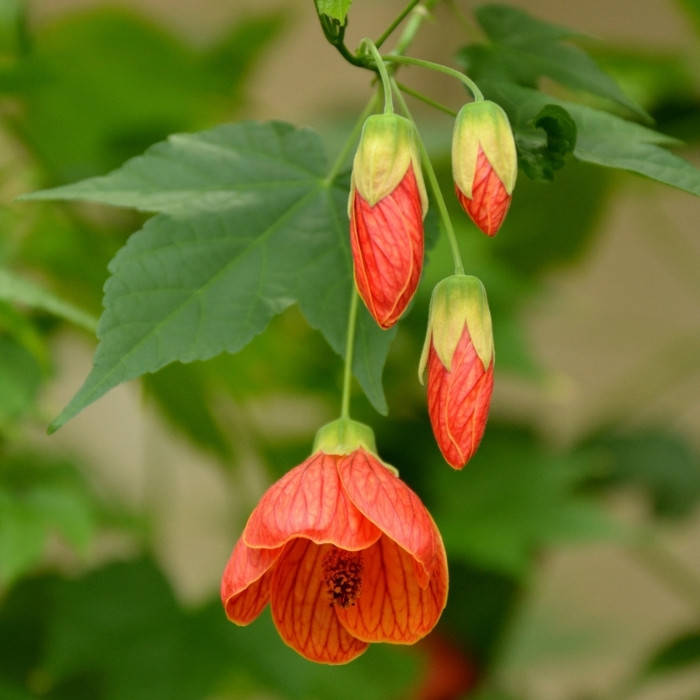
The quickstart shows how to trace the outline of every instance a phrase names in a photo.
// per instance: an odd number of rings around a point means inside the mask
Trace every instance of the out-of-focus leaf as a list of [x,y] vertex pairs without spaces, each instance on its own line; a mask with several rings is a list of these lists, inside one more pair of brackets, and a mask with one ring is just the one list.
[[500,429],[491,424],[477,453],[466,469],[458,473],[446,469],[435,475],[434,486],[441,494],[436,510],[436,518],[440,524],[448,553],[474,565],[516,577],[523,576],[528,569],[533,555],[543,547],[557,543],[614,537],[617,529],[597,506],[576,494],[576,488],[584,478],[584,465],[566,454],[554,454],[542,449],[527,433]]
[[0,268],[0,299],[12,303],[24,305],[31,308],[47,312],[94,333],[97,326],[97,320],[86,312],[58,296],[51,291],[5,269]]
[[4,457],[0,470],[0,585],[7,586],[36,565],[41,559],[47,537],[52,533],[60,534],[78,553],[86,553],[97,525],[94,501],[78,472],[71,464],[28,455]]
[[573,117],[577,127],[577,139],[573,154],[578,159],[598,165],[631,171],[700,196],[700,171],[662,146],[678,145],[676,140],[640,125],[590,107],[553,98],[533,89],[521,87],[510,83],[482,83],[479,84],[485,95],[502,106],[508,114],[515,131],[524,130],[527,134],[531,121],[546,106],[553,104],[563,108]]
[[[539,77],[546,76],[574,90],[581,90],[614,101],[642,118],[649,119],[645,111],[625,94],[610,76],[600,69],[587,53],[573,45],[560,43],[564,39],[582,36],[571,30],[542,21],[520,9],[503,5],[483,5],[475,10],[476,16],[492,43],[489,47],[491,60],[495,60],[505,66],[515,82],[534,87]],[[462,55],[469,60],[469,48]]]
[[23,33],[26,8],[26,0],[3,0],[0,3],[0,55],[14,55],[23,45],[24,38]]
[[700,0],[679,0],[679,3],[687,13],[694,25],[696,31],[700,36]]
[[206,374],[202,372],[199,365],[186,365],[177,363],[169,365],[156,372],[145,377],[145,386],[149,393],[157,402],[160,409],[176,428],[183,430],[195,443],[213,451],[226,460],[230,459],[232,451],[230,443],[223,435],[211,410],[213,396]]
[[691,512],[700,500],[700,457],[683,438],[660,430],[646,430],[625,435],[615,434],[602,434],[591,439],[585,446],[598,452],[598,467],[595,471],[595,478],[591,483],[598,486],[631,486],[640,488],[647,494],[656,515],[663,517],[681,517]]
[[[239,350],[266,327],[270,319],[297,301],[309,323],[320,330],[334,350],[344,356],[347,318],[353,284],[347,228],[347,185],[326,182],[324,148],[315,132],[281,123],[243,122],[195,134],[173,136],[107,176],[28,195],[29,199],[82,199],[162,213],[150,219],[142,230],[134,235],[110,264],[111,277],[105,287],[105,310],[98,328],[99,343],[92,371],[81,389],[52,425],[54,430],[117,384],[158,369],[173,361],[189,362]],[[380,375],[395,330],[381,331],[362,305],[358,315],[353,370],[370,400],[380,412],[387,412]]]
[[26,85],[24,95],[27,105],[20,128],[23,137],[57,181],[70,181],[115,167],[124,160],[170,133],[194,128],[223,119],[242,99],[240,87],[261,50],[280,29],[280,16],[251,15],[230,31],[221,44],[201,49],[190,47],[154,23],[129,12],[109,8],[65,15],[60,20],[40,28],[33,40],[34,52],[29,63],[36,76]]
[[[450,563],[450,592],[446,608],[441,619],[441,626],[458,639],[479,667],[486,668],[490,666],[494,653],[498,653],[503,634],[507,634],[507,626],[512,617],[513,610],[522,593],[519,583],[510,576],[469,566],[464,559],[452,559]],[[479,601],[477,606],[473,601]]]
[[29,229],[10,258],[12,267],[21,263],[22,269],[39,270],[42,277],[51,281],[51,288],[63,299],[93,315],[101,313],[102,290],[108,274],[107,265],[118,249],[125,242],[127,226],[136,227],[142,219],[137,215],[121,216],[110,225],[98,224],[93,221],[88,222],[71,215],[69,208],[52,205],[35,205],[23,204],[16,207],[15,222],[21,220]]
[[44,644],[46,628],[52,609],[52,579],[44,578],[23,580],[4,594],[0,608],[0,697],[27,700],[37,697],[37,687],[33,687],[32,679],[39,680],[37,672],[41,650]]
[[504,225],[506,236],[498,236],[491,242],[494,256],[500,261],[528,279],[558,266],[575,262],[586,252],[598,231],[597,224],[604,211],[610,184],[610,173],[590,165],[573,161],[557,175],[555,180],[545,186],[532,182],[525,178],[519,179],[512,202],[510,213]]
[[332,696],[340,700],[381,700],[404,695],[416,680],[419,656],[411,650],[376,644],[350,666],[333,667],[311,664],[284,645],[266,613],[245,629],[229,623],[218,600],[197,609],[183,609],[175,599],[171,588],[151,561],[111,564],[76,581],[54,581],[47,603],[50,609],[45,657],[40,660],[43,672],[58,692],[70,684],[77,688],[84,679],[101,688],[98,698],[111,698],[188,700],[207,697],[238,698],[249,695],[271,694],[293,700]]
[[12,338],[0,333],[0,432],[6,424],[14,422],[32,407],[37,397],[43,376],[42,368],[37,360],[29,350]]
[[690,666],[696,666],[700,661],[700,630],[685,633],[669,642],[655,652],[648,660],[644,666],[641,673],[642,678],[685,669]]

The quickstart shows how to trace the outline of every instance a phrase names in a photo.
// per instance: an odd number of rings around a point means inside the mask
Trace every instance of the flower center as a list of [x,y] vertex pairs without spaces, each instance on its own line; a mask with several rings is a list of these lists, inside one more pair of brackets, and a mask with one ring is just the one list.
[[330,606],[338,605],[344,608],[355,605],[356,599],[360,596],[363,567],[362,552],[351,552],[332,546],[324,556],[322,560],[323,580],[328,590],[330,601]]

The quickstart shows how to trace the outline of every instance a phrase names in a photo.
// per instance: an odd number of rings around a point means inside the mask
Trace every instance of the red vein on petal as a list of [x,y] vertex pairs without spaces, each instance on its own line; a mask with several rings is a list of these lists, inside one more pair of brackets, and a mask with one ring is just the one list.
[[428,585],[423,587],[419,584],[411,556],[388,537],[384,536],[364,553],[365,568],[362,593],[353,607],[344,608],[337,611],[338,618],[352,635],[367,642],[384,642],[412,644],[427,634],[436,624],[446,603],[447,591],[447,573],[444,549],[438,555],[434,572]]
[[285,643],[309,660],[322,663],[337,664],[347,663],[364,652],[368,644],[352,636],[339,622],[335,608],[330,605],[328,593],[323,580],[321,563],[324,555],[329,549],[329,545],[317,545],[306,539],[295,539],[286,546],[273,571],[270,587],[270,599],[273,622]]
[[430,515],[420,499],[403,481],[391,472],[374,456],[361,448],[339,461],[338,469],[344,488],[350,499],[364,515],[384,533],[412,555],[419,564],[421,586],[426,584],[433,567],[439,533]]
[[379,530],[369,522],[348,498],[342,488],[337,469],[338,456],[318,452],[289,472],[267,490],[252,513],[244,530],[243,538],[249,547],[279,547],[293,537],[305,537],[318,543],[330,542],[344,549],[363,549],[376,541],[380,534]]

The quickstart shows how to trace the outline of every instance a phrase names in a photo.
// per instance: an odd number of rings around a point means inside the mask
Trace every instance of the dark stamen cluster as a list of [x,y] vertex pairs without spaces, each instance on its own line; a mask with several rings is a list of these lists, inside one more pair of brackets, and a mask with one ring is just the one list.
[[360,594],[363,568],[362,553],[343,550],[333,546],[324,556],[322,562],[323,580],[328,589],[330,600],[330,606],[338,605],[343,608],[354,605]]

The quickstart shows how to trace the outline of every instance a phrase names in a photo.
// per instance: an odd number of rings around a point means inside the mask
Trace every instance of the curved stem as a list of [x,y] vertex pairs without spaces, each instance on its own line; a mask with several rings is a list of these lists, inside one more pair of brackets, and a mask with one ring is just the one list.
[[446,74],[459,80],[464,83],[473,94],[475,101],[484,101],[483,95],[476,84],[467,76],[461,72],[443,65],[422,59],[406,56],[392,54],[382,56],[383,60],[387,62],[392,62],[418,66]]
[[360,45],[361,49],[365,46],[369,49],[381,79],[384,95],[384,113],[391,114],[394,112],[392,94],[392,87],[389,75],[385,63],[376,46],[370,39],[363,39]]
[[403,20],[421,0],[411,0],[401,13],[396,17],[382,34],[374,43],[377,48],[381,47],[381,46]]
[[353,281],[349,313],[348,318],[343,384],[341,404],[341,418],[346,419],[351,418],[349,413],[352,382],[352,370],[355,334],[358,304],[358,295]]
[[[438,181],[433,167],[423,141],[416,129],[417,137],[421,153],[421,160],[431,187],[440,216],[447,235],[451,250],[455,268],[455,274],[460,275],[464,274],[464,267],[462,262],[457,240]],[[397,97],[406,116],[413,121],[404,99],[397,87]]]

